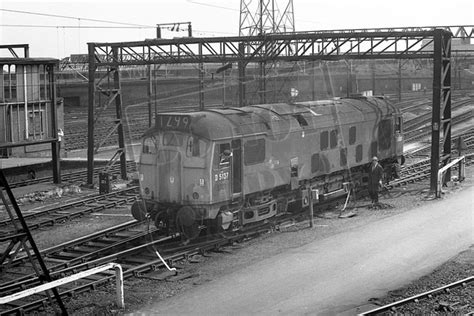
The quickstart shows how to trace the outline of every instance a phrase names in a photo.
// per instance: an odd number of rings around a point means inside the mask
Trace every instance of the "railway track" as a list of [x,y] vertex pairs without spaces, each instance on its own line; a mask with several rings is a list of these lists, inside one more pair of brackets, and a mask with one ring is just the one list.
[[[459,137],[463,137],[462,138],[468,147],[471,151],[473,147],[474,137],[474,129],[470,127],[470,129],[458,132],[452,135],[451,140],[453,152],[457,152],[457,141]],[[420,146],[418,146],[403,153],[406,158],[410,158],[424,156],[430,156],[431,144],[428,142],[426,142]],[[442,147],[442,143],[440,143],[440,150]]]
[[[171,266],[178,261],[189,258],[197,254],[202,254],[208,251],[219,251],[223,247],[244,239],[270,231],[275,228],[276,223],[264,223],[254,227],[248,231],[237,234],[225,236],[207,236],[187,245],[182,245],[179,240],[179,235],[167,236],[159,235],[156,230],[137,230],[136,228],[144,223],[135,222],[126,224],[129,234],[124,233],[125,224],[114,232],[110,229],[100,233],[98,237],[87,236],[73,243],[64,244],[42,252],[46,262],[57,264],[49,266],[51,278],[55,279],[111,262],[118,263],[122,265],[124,278],[128,278],[159,270],[165,267],[164,261]],[[107,283],[115,278],[114,274],[105,272],[90,277],[82,279],[69,286],[62,286],[58,289],[62,298],[70,297],[76,294],[92,290],[99,286]],[[44,308],[48,303],[48,297],[42,293],[17,301],[10,305],[0,307],[0,315],[17,314]],[[21,276],[0,284],[0,297],[41,283],[34,274],[25,274],[21,267],[14,273]],[[157,256],[156,250],[159,246],[164,262]],[[143,243],[144,238],[152,239],[154,240]],[[103,247],[92,251],[93,247]]]
[[[431,123],[431,111],[428,112],[422,115],[420,115],[410,120],[408,120],[404,122],[404,131],[406,132],[410,132],[423,127],[426,125]],[[463,98],[452,102],[451,106],[452,110],[457,109],[463,106],[474,103],[472,102],[474,101],[470,98]]]
[[[84,182],[87,177],[87,170],[82,170],[76,171],[61,174],[61,180],[67,182]],[[15,188],[25,186],[41,183],[53,183],[53,179],[52,175],[47,177],[43,177],[34,179],[30,179],[16,182],[10,184],[10,188]],[[136,163],[133,161],[127,161],[127,170],[133,172],[137,170]],[[115,165],[110,168],[109,173],[116,175],[120,174],[120,165]],[[93,173],[94,171],[94,177],[98,177],[99,172],[103,171],[104,167],[95,167]]]
[[[172,267],[176,261],[190,258],[196,254],[203,254],[209,251],[219,251],[222,247],[229,246],[244,239],[274,230],[284,223],[295,220],[289,216],[307,217],[305,213],[295,215],[283,216],[256,226],[244,232],[225,236],[207,236],[197,240],[193,244],[182,245],[178,234],[166,237],[155,229],[144,228],[145,223],[130,222],[69,242],[41,251],[51,272],[51,276],[55,279],[111,262],[120,263],[124,270],[124,278],[137,276],[156,271],[166,272],[164,261]],[[25,265],[27,257],[23,255],[9,265],[9,272],[1,275],[9,275],[11,279],[2,280],[0,286],[0,297],[39,284],[38,279],[31,268]],[[93,290],[100,285],[106,284],[116,277],[112,274],[106,272],[80,280],[71,285],[60,287],[59,291],[63,297],[69,297],[75,294]],[[48,297],[44,294],[37,294],[31,297],[20,300],[8,305],[0,307],[0,315],[24,313],[43,308],[48,304]],[[402,171],[402,178],[391,183],[391,187],[403,185],[412,182],[421,180],[430,176],[429,160],[405,167]],[[163,255],[164,263],[156,254],[156,248]]]
[[[96,195],[77,201],[57,206],[33,213],[23,215],[27,223],[30,230],[35,230],[46,226],[50,226],[68,221],[91,213],[126,205],[130,205],[139,198],[139,191],[138,187],[131,187],[126,189],[116,191],[108,194]],[[0,221],[0,237],[7,236],[15,232],[15,227],[20,226],[18,219],[14,217],[14,220],[6,219]]]
[[[276,229],[280,226],[296,220],[307,219],[305,213],[299,213],[277,218],[271,221],[257,225],[244,232],[232,235],[207,236],[187,245],[181,245],[179,235],[165,237],[154,229],[143,229],[144,223],[133,222],[127,223],[69,242],[42,251],[43,256],[48,264],[52,278],[55,279],[111,262],[120,263],[123,268],[124,278],[142,276],[150,272],[166,274],[165,262],[171,266],[181,260],[186,260],[197,254],[204,254],[210,251],[220,251],[222,247],[231,246],[235,243]],[[24,264],[26,257],[24,256],[12,262],[12,268],[18,269],[9,274],[17,277],[0,283],[0,296],[7,295],[39,284],[38,278],[32,273],[25,273]],[[70,297],[78,293],[94,290],[98,286],[106,284],[116,278],[113,274],[105,272],[81,280],[71,285],[58,288],[62,297]],[[44,294],[39,294],[20,301],[16,301],[14,305],[0,307],[0,315],[12,314],[32,311],[44,308],[48,303],[48,297]],[[392,182],[390,186],[398,186],[422,179],[429,176],[429,160],[404,169],[402,179]],[[161,252],[164,262],[156,254],[156,248]]]
[[[473,292],[474,284],[474,276],[472,276],[449,284],[417,295],[412,296],[390,304],[376,308],[358,315],[377,315],[389,312],[390,314],[395,313],[400,313],[404,314],[407,313],[411,314],[412,313],[406,310],[401,310],[412,304],[432,306],[432,312],[452,313],[453,314],[464,314],[464,309],[467,306],[457,306],[454,304],[440,303],[437,297],[445,293],[450,293],[459,289],[467,291],[469,287]],[[473,312],[465,314],[470,316]]]

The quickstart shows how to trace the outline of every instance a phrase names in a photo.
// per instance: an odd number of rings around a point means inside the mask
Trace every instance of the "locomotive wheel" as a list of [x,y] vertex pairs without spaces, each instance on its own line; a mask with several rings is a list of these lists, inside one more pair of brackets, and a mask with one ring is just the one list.
[[131,211],[132,215],[137,221],[141,221],[145,220],[147,215],[147,211],[145,201],[137,201],[132,204]]
[[195,216],[194,210],[188,206],[184,206],[178,210],[176,217],[176,226],[179,232],[185,237],[190,240],[194,239],[199,236],[200,231],[198,223]]

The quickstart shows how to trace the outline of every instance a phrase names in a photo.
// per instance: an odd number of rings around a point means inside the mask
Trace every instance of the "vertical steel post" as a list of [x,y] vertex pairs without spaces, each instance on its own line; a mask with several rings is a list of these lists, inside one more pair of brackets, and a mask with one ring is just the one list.
[[[441,113],[442,111],[443,137],[443,166],[450,162],[451,154],[451,129],[452,125],[451,116],[451,33],[443,32],[442,43],[442,87],[441,85],[442,106]],[[445,178],[448,182],[451,178],[451,167],[446,172]]]
[[58,127],[57,116],[57,105],[56,84],[54,66],[50,65],[48,68],[48,75],[51,103],[51,117],[52,125],[51,123],[52,132],[51,130],[52,137],[57,139],[51,143],[52,154],[53,182],[57,184],[61,183],[60,153],[59,150],[58,135],[57,131]]
[[375,95],[376,95],[376,69],[375,60],[371,60],[371,68],[372,90],[372,94]]
[[402,61],[400,58],[398,61],[398,101],[401,102],[402,96]]
[[29,45],[27,44],[25,44],[24,49],[24,56],[25,58],[29,58],[30,57],[29,50]]
[[259,103],[262,104],[266,103],[266,62],[264,61],[259,63],[260,76],[259,81]]
[[327,62],[323,62],[322,65],[323,76],[324,80],[324,84],[326,92],[327,97],[330,98],[331,98],[335,97],[331,77],[329,70],[329,68]]
[[308,196],[309,204],[309,215],[310,227],[313,228],[314,224],[314,215],[313,200],[312,191],[311,187],[308,188],[309,198]]
[[312,96],[312,100],[315,100],[316,96],[315,85],[315,65],[314,61],[311,61],[311,67],[312,71],[310,72],[311,76],[310,77],[310,81]]
[[245,97],[246,99],[245,82],[245,73],[246,63],[244,58],[245,54],[245,47],[244,43],[239,43],[239,53],[240,57],[238,62],[239,82],[239,106],[245,106],[246,102]]
[[88,43],[88,63],[89,61],[88,70],[89,83],[88,86],[88,139],[87,162],[87,185],[93,185],[94,156],[94,117],[95,95],[95,73],[96,69],[95,58],[95,47],[94,43]]
[[118,133],[118,137],[120,154],[121,176],[122,179],[127,179],[127,173],[126,152],[124,132],[123,124],[122,111],[122,96],[121,91],[120,76],[118,62],[119,58],[118,53],[118,47],[113,47],[112,50],[114,62],[116,63],[113,67],[114,91],[118,94],[115,98],[116,112],[116,116],[118,127],[117,131]]
[[347,70],[347,86],[346,97],[350,97],[353,92],[352,85],[352,61],[347,62],[346,60]]
[[433,74],[432,117],[431,150],[431,157],[430,164],[431,162],[430,177],[430,192],[435,194],[437,187],[437,176],[439,168],[439,153],[440,131],[440,114],[442,95],[442,65],[443,67],[442,58],[443,60],[442,51],[442,43],[443,37],[442,30],[436,28],[433,38],[434,43],[433,70]]
[[152,115],[152,96],[153,92],[152,79],[152,71],[151,64],[149,64],[147,65],[148,71],[148,83],[147,87],[148,101],[148,124],[150,128],[152,125],[153,118]]
[[198,57],[200,61],[199,64],[199,70],[198,68],[199,74],[199,110],[204,110],[204,68],[202,60],[202,43],[200,43],[198,49],[199,56]]
[[188,24],[188,37],[192,37],[192,26],[190,22]]

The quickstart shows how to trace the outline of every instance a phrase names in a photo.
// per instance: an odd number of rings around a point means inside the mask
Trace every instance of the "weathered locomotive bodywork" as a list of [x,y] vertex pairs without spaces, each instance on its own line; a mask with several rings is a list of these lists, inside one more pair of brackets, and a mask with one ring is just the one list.
[[348,187],[357,187],[365,184],[366,178],[363,168],[376,154],[386,170],[391,170],[402,157],[403,143],[401,114],[395,107],[381,97],[359,97],[320,101],[256,105],[237,108],[208,109],[189,113],[169,113],[157,115],[156,125],[145,133],[139,167],[142,200],[132,207],[132,213],[136,219],[142,219],[146,211],[158,224],[184,231],[190,236],[199,231],[198,226],[206,226],[215,230],[236,228],[286,212],[289,203],[300,202],[306,207],[308,188],[317,189],[319,201],[347,193]]

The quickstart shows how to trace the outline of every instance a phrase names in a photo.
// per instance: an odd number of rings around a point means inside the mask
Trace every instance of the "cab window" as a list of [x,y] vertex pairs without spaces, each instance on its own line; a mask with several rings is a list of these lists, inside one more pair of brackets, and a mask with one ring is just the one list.
[[228,143],[224,143],[226,144],[220,144],[219,147],[219,167],[224,167],[229,166],[231,157],[232,155],[230,148],[230,144]]
[[183,143],[183,137],[181,134],[173,133],[169,132],[171,133],[164,133],[163,136],[163,146],[181,146]]
[[151,137],[145,138],[143,142],[143,147],[142,152],[145,154],[153,154],[157,153],[158,143],[158,139],[153,136]]
[[190,157],[204,157],[206,154],[207,147],[205,141],[195,136],[191,136],[188,138],[187,147],[187,156]]

